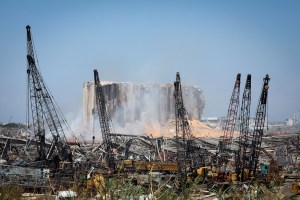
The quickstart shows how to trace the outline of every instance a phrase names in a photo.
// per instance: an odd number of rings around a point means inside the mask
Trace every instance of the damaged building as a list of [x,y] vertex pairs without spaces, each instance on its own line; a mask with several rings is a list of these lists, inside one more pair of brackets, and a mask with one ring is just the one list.
[[[123,83],[118,83],[102,81],[103,91],[107,102],[106,106],[109,114],[113,122],[114,126],[122,128],[118,130],[123,130],[127,126],[134,123],[136,124],[140,122],[145,126],[149,126],[156,124],[162,127],[165,126],[168,121],[174,119],[174,111],[175,107],[174,102],[174,88],[173,84],[145,84]],[[199,86],[183,85],[183,96],[189,119],[200,121],[205,105],[204,95],[202,90]],[[93,121],[93,115],[95,108],[95,97],[94,82],[85,82],[83,85],[83,122],[89,125],[91,125]],[[143,133],[143,128],[139,134],[137,131],[137,135]]]

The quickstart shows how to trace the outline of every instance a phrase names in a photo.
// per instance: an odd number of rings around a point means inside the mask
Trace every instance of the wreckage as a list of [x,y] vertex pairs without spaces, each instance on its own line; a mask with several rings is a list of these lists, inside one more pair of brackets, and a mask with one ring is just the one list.
[[[180,75],[177,71],[174,86],[174,119],[175,137],[155,137],[145,134],[134,135],[117,133],[113,131],[111,118],[108,113],[106,98],[97,70],[94,70],[94,84],[96,108],[95,113],[98,117],[101,133],[102,142],[86,141],[71,132],[72,138],[67,139],[65,135],[65,128],[69,127],[65,119],[61,113],[42,76],[38,69],[34,52],[30,26],[27,26],[27,48],[28,102],[30,102],[32,124],[31,128],[18,124],[8,124],[0,126],[0,187],[7,184],[16,184],[25,188],[43,191],[50,187],[53,191],[68,189],[75,184],[79,185],[95,175],[112,176],[119,174],[136,179],[138,175],[143,175],[156,172],[162,177],[172,177],[180,181],[182,187],[190,177],[207,175],[205,171],[216,168],[215,174],[212,180],[223,182],[231,181],[244,182],[273,173],[278,173],[279,168],[285,172],[285,176],[288,177],[288,172],[295,171],[298,164],[299,146],[299,132],[283,136],[269,137],[265,132],[265,128],[267,113],[267,101],[270,79],[267,74],[263,80],[263,84],[256,113],[254,126],[252,132],[249,127],[251,95],[251,74],[247,76],[239,118],[238,117],[241,74],[237,75],[228,110],[227,117],[223,125],[223,135],[219,138],[201,138],[194,135],[183,99],[183,94]],[[263,172],[261,164],[270,160],[278,167],[273,171]],[[239,122],[239,136],[234,138],[234,132],[238,130],[235,122]]]

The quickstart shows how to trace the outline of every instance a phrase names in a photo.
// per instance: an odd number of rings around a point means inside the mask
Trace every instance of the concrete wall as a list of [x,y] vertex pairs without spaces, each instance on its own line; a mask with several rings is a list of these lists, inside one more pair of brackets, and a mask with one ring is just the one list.
[[[134,123],[138,121],[146,122],[151,121],[156,121],[162,124],[166,123],[169,119],[174,118],[174,95],[173,97],[174,88],[173,84],[141,84],[123,83],[101,82],[106,99],[108,111],[114,124],[118,126],[124,126],[128,123]],[[200,120],[205,104],[202,90],[196,86],[188,86],[182,85],[182,93],[185,106],[190,118]],[[89,125],[93,119],[92,113],[95,106],[94,83],[92,82],[87,82],[83,84],[83,122]],[[98,116],[96,115],[96,119],[98,122]]]

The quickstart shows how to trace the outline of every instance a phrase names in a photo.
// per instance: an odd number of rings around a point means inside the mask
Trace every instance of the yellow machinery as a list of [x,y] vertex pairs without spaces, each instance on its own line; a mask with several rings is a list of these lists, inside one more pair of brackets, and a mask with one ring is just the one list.
[[227,181],[232,182],[237,181],[237,177],[238,179],[237,174],[238,173],[232,172],[231,171],[227,177]]
[[98,173],[94,173],[92,177],[91,178],[87,180],[87,188],[94,192],[100,192],[101,195],[103,195],[106,188],[106,180],[104,176],[102,174]]
[[128,160],[124,160],[119,168],[119,169],[124,170],[132,170],[151,171],[159,171],[172,172],[177,171],[179,170],[179,166],[177,162],[152,162],[144,161]]
[[218,171],[218,170],[211,166],[205,166],[197,169],[197,172],[198,176],[207,178],[213,180],[217,180],[221,179],[221,181],[229,182],[233,182],[238,180],[238,178],[237,173],[233,172],[228,172],[226,173],[222,171]]
[[212,167],[208,166],[204,166],[206,167],[201,167],[197,169],[197,174],[200,176],[207,176],[208,172],[212,171]]
[[215,168],[211,166],[203,166],[205,167],[201,167],[197,169],[197,172],[198,176],[205,178],[210,178],[208,179],[216,180],[218,176],[218,173],[217,173]]
[[294,182],[293,184],[292,182],[292,186],[291,190],[293,193],[300,194],[300,182]]

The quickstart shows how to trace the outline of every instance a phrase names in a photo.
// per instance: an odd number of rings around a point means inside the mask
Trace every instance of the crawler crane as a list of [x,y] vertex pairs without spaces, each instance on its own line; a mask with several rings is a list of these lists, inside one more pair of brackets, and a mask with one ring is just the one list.
[[249,74],[248,73],[242,99],[242,103],[240,113],[240,128],[239,143],[239,147],[237,152],[236,153],[236,169],[237,177],[239,177],[239,180],[244,181],[245,179],[245,170],[247,167],[247,160],[248,162],[247,154],[247,150],[250,146],[249,139],[249,123],[250,115],[251,95],[251,75]]
[[263,85],[258,105],[256,113],[254,128],[254,129],[251,136],[252,140],[251,141],[251,151],[248,168],[250,176],[255,177],[256,177],[257,165],[258,165],[260,149],[261,147],[262,138],[264,133],[264,129],[267,110],[267,100],[269,88],[269,83],[270,79],[268,73],[263,80]]
[[237,76],[235,82],[234,87],[230,101],[226,119],[225,118],[225,123],[223,127],[223,134],[220,139],[221,139],[220,143],[219,144],[217,154],[217,166],[221,169],[222,165],[226,165],[230,155],[229,156],[229,151],[232,143],[233,135],[235,128],[237,115],[239,104],[240,84],[240,82],[241,74],[237,74]]
[[112,150],[112,138],[111,134],[110,122],[106,107],[106,102],[102,86],[100,82],[99,76],[97,70],[94,70],[94,80],[95,90],[96,106],[97,112],[99,119],[102,136],[104,149],[106,154],[104,159],[110,169],[110,170],[114,171],[116,166],[115,167],[115,162]]
[[175,114],[176,130],[176,134],[175,138],[177,143],[177,160],[179,167],[180,172],[184,180],[186,179],[187,173],[188,168],[192,167],[193,158],[192,160],[193,149],[192,140],[193,136],[190,127],[188,119],[188,116],[184,106],[182,94],[180,75],[178,71],[176,75],[176,80],[174,83],[174,87],[175,109]]
[[[54,103],[54,99],[47,88],[43,78],[36,64],[36,59],[34,53],[33,43],[29,25],[26,26],[27,34],[27,60],[28,64],[27,69],[29,93],[28,98],[29,96],[30,102],[33,122],[34,133],[38,140],[37,146],[38,158],[35,160],[44,161],[48,162],[54,159],[57,167],[57,162],[62,161],[72,161],[72,157],[69,145],[67,144],[66,139],[59,116]],[[52,142],[50,148],[46,148],[45,123],[46,122],[51,133],[52,137]]]

